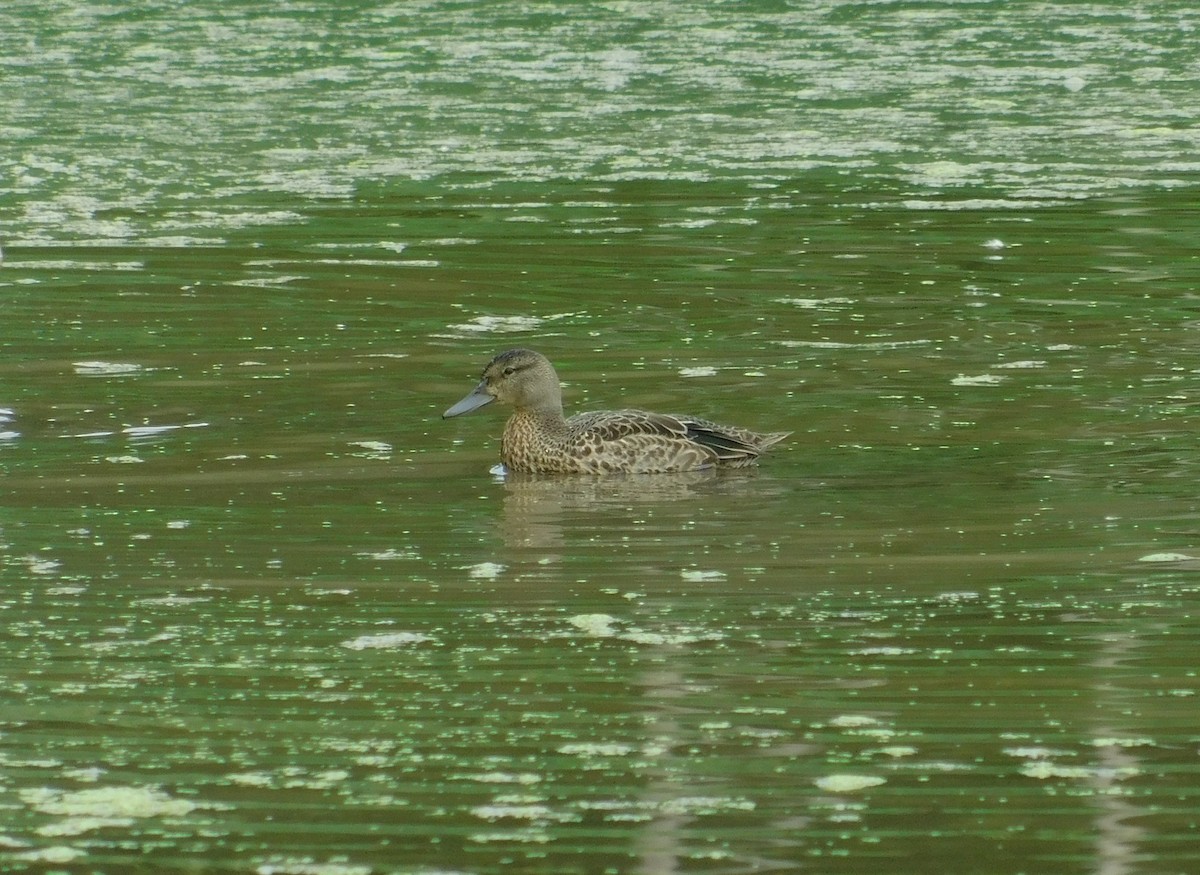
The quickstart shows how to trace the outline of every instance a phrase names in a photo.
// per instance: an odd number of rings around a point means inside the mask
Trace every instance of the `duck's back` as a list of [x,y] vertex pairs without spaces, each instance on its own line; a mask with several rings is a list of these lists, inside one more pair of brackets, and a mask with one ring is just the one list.
[[502,448],[503,461],[510,470],[543,473],[658,473],[688,471],[716,466],[739,467],[751,465],[762,451],[787,436],[783,433],[762,435],[743,429],[728,427],[695,417],[668,415],[632,409],[581,413],[557,424],[528,415],[515,414],[506,428]]
[[579,414],[567,420],[569,453],[593,473],[623,472],[634,473],[658,473],[695,470],[710,467],[719,463],[718,453],[691,439],[686,424],[677,417],[638,410],[629,409]]

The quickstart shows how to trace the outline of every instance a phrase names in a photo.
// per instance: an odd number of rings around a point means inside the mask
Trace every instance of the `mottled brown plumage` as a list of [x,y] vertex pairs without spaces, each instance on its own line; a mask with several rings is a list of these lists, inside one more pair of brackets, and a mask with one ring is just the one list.
[[466,413],[497,400],[514,406],[514,412],[506,424],[501,443],[501,458],[508,471],[536,473],[659,473],[698,470],[715,466],[740,467],[751,466],[762,452],[787,437],[791,432],[761,434],[689,416],[669,415],[630,409],[584,413],[564,419],[559,378],[549,361],[537,351],[516,348],[496,355],[483,371],[482,379],[473,391],[443,414],[444,419]]

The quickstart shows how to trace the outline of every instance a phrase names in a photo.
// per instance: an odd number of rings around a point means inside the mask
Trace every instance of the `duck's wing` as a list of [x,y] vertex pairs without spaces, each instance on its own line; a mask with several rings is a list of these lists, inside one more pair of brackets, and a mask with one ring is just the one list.
[[713,451],[722,462],[727,463],[748,462],[756,458],[769,443],[764,445],[761,435],[745,429],[721,425],[704,419],[686,416],[672,417],[686,427],[687,438]]
[[790,436],[793,432],[782,432],[760,433],[734,426],[721,425],[707,420],[688,416],[676,416],[675,418],[687,426],[689,435],[693,439],[703,444],[715,448],[722,447],[739,458],[751,458],[760,454]]
[[594,453],[606,448],[610,454],[623,454],[635,448],[641,453],[649,453],[661,458],[671,458],[697,466],[719,463],[729,465],[752,462],[763,450],[787,435],[762,435],[743,429],[725,426],[693,416],[661,414],[638,410],[622,410],[605,412],[581,414],[567,421],[568,427],[579,446],[591,448]]
[[597,441],[611,441],[634,435],[654,435],[664,437],[685,437],[688,430],[680,418],[636,409],[623,410],[601,411],[579,414],[567,420],[568,429],[574,434],[585,435]]
[[716,451],[693,439],[685,422],[678,417],[630,409],[579,414],[567,420],[569,452],[588,469],[640,472],[691,470],[713,466],[723,458]]

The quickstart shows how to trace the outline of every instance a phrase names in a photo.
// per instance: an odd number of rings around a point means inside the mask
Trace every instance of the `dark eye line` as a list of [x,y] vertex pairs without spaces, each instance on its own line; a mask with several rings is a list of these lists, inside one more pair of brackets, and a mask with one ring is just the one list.
[[503,368],[500,373],[500,376],[509,377],[530,367],[529,365],[508,365]]

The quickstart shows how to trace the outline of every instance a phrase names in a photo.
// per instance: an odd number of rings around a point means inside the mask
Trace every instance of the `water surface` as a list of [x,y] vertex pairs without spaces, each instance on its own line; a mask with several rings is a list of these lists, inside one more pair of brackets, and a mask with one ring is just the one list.
[[[7,871],[317,873],[806,872],[1185,873],[1194,869],[1197,825],[1197,569],[1195,145],[1194,13],[1173,4],[892,3],[597,5],[435,3],[250,6],[145,4],[136,10],[16,2],[0,12],[8,83],[0,383],[0,627],[0,855]],[[626,405],[683,412],[794,435],[751,471],[603,478],[495,477],[502,411],[441,421],[493,353],[517,344],[538,347],[558,365],[570,410]]]

